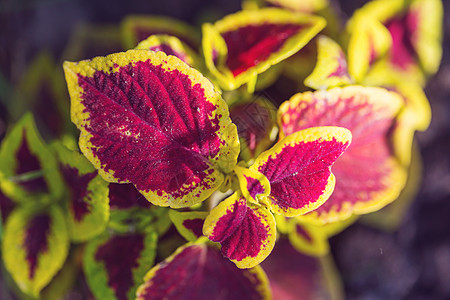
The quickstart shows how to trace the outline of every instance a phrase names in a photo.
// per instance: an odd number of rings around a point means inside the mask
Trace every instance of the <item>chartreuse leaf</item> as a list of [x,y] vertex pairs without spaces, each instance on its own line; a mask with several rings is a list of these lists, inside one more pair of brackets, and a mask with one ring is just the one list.
[[175,253],[168,258],[151,269],[145,277],[144,282],[139,288],[137,294],[137,300],[179,299],[215,299],[219,298],[228,299],[270,299],[270,290],[267,278],[262,269],[258,266],[244,270],[240,269],[223,257],[217,247],[208,243],[204,239],[200,239],[197,243],[189,243],[177,249]]
[[320,36],[317,41],[318,45],[318,57],[316,66],[312,73],[305,80],[305,85],[314,89],[326,89],[332,87],[351,84],[352,80],[348,72],[346,56],[340,46],[334,41],[332,39],[325,36]]
[[202,45],[207,67],[222,88],[226,90],[232,90],[254,79],[256,75],[265,71],[273,65],[294,54],[307,44],[326,24],[325,20],[316,16],[292,13],[286,10],[274,8],[263,8],[265,9],[243,11],[227,16],[213,25],[207,23],[203,27],[203,36]]
[[175,226],[178,231],[187,241],[192,242],[196,240],[203,235],[202,229],[203,227],[204,221],[208,214],[208,212],[199,211],[195,211],[181,212],[174,210],[170,210],[169,215],[170,219]]
[[41,290],[48,284],[65,262],[68,253],[69,241],[65,220],[62,212],[58,206],[50,206],[47,211],[37,211],[31,207],[27,206],[18,208],[12,212],[7,221],[2,244],[2,256],[7,270],[11,274],[17,285],[24,293],[37,298]]
[[231,122],[226,104],[207,79],[174,56],[168,56],[162,52],[157,52],[142,50],[131,50],[124,52],[75,63],[65,62],[64,67],[72,104],[72,120],[81,131],[79,144],[82,152],[99,171],[100,175],[108,182],[131,183],[152,203],[159,206],[186,207],[199,203],[211,195],[224,181],[225,174],[231,172],[236,164],[239,148],[236,126]]
[[333,191],[335,183],[335,178],[331,171],[331,166],[348,147],[352,139],[352,135],[349,130],[342,127],[317,127],[305,129],[291,134],[281,140],[273,147],[260,155],[249,169],[259,171],[269,180],[271,189],[267,202],[272,212],[286,216],[294,216],[304,214],[315,209],[324,203],[330,196]]
[[[372,88],[356,86],[349,86],[344,88],[334,88],[327,91],[299,93],[280,106],[279,115],[279,120],[281,135],[288,135],[312,126],[341,126],[349,129],[353,135],[352,144],[342,157],[334,163],[333,171],[338,179],[334,191],[329,200],[308,215],[310,221],[321,224],[341,220],[348,218],[353,214],[364,214],[378,209],[395,200],[405,183],[406,177],[405,170],[395,158],[390,140],[391,129],[403,105],[401,97],[397,94],[381,88]],[[274,188],[272,184],[272,193]]]
[[356,82],[361,82],[375,60],[385,55],[393,43],[388,30],[377,20],[372,18],[368,18],[363,14],[355,13],[353,17],[349,22],[346,30],[349,31],[349,36],[347,52],[348,52],[348,68],[350,75],[354,78]]
[[60,169],[66,184],[66,193],[68,217],[68,228],[72,240],[78,242],[86,241],[99,234],[104,230],[109,219],[109,209],[108,184],[98,175],[97,171],[85,157],[79,153],[68,149],[61,144],[55,143],[53,147],[59,159]]
[[122,40],[125,49],[130,49],[135,47],[140,42],[155,34],[165,34],[175,36],[188,45],[193,49],[197,49],[200,39],[196,30],[189,25],[176,19],[161,16],[145,15],[132,15],[126,17],[122,22],[121,26],[122,32]]
[[275,219],[268,209],[264,206],[247,202],[244,196],[241,193],[237,192],[223,201],[211,211],[204,223],[203,230],[203,234],[208,237],[211,241],[218,242],[222,245],[222,254],[227,257],[240,268],[251,268],[255,266],[265,259],[271,252],[275,243],[276,235],[276,228]]
[[240,158],[251,164],[256,157],[268,148],[274,143],[278,130],[277,123],[277,109],[267,98],[257,96],[258,97],[241,100],[241,99],[230,105],[230,116],[234,124],[236,124],[241,147],[240,154]]
[[33,114],[40,132],[45,137],[58,137],[73,130],[73,126],[70,122],[69,117],[69,109],[67,105],[67,93],[65,87],[64,78],[60,69],[56,67],[56,63],[50,53],[46,52],[40,52],[33,60],[19,82],[10,102],[10,106],[12,117],[17,120],[29,109]]
[[17,202],[23,203],[48,202],[61,196],[63,189],[63,184],[56,160],[43,142],[36,128],[33,118],[31,114],[26,114],[12,129],[7,135],[2,142],[0,150],[0,186],[4,194],[8,197]]
[[187,64],[198,69],[201,67],[200,60],[195,52],[186,44],[176,37],[164,34],[156,34],[150,36],[146,39],[140,42],[134,49],[139,49],[155,51],[161,51],[169,55],[173,55],[177,57]]
[[291,246],[287,240],[282,238],[278,240],[273,252],[261,265],[268,276],[272,292],[273,299],[299,299],[299,294],[301,299],[344,299],[342,285],[340,281],[339,274],[335,267],[331,256],[327,256],[318,258],[302,254],[297,251]]
[[140,232],[121,234],[108,234],[107,232],[89,241],[86,247],[83,259],[83,266],[89,286],[92,292],[97,299],[116,299],[120,300],[127,299],[135,299],[136,289],[143,282],[143,278],[147,270],[153,266],[156,251],[157,233],[153,231],[149,231],[145,233]]

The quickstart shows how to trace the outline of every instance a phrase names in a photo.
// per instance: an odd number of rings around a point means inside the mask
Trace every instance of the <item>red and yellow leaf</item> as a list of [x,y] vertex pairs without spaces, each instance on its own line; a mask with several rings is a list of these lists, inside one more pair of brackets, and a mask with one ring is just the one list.
[[135,47],[140,42],[155,34],[165,34],[175,36],[192,48],[196,50],[200,42],[199,35],[195,29],[189,25],[176,19],[168,17],[148,15],[132,15],[126,17],[122,22],[121,26],[122,32],[122,40],[125,49],[130,49]]
[[65,197],[67,202],[68,216],[68,229],[72,240],[78,242],[86,241],[101,233],[106,227],[109,217],[108,183],[100,177],[95,169],[84,156],[77,152],[69,150],[60,144],[54,144],[52,148],[56,151],[60,164],[60,169],[66,184],[66,193]]
[[137,300],[182,299],[215,299],[219,298],[228,299],[270,299],[270,291],[268,284],[267,277],[259,266],[244,270],[238,268],[224,257],[216,247],[202,241],[195,243],[190,243],[177,249],[175,253],[164,261],[151,269],[144,278],[145,283],[140,286],[137,293]]
[[305,85],[317,90],[322,89],[327,89],[331,87],[346,85],[351,84],[352,80],[348,72],[347,63],[345,54],[338,44],[333,40],[325,36],[320,36],[317,41],[318,45],[318,55],[316,67],[313,71],[305,80]]
[[265,259],[271,252],[275,243],[276,233],[276,225],[273,215],[264,206],[248,203],[241,193],[235,193],[223,201],[211,211],[204,224],[203,232],[211,241],[218,242],[222,245],[222,254],[228,258],[240,268],[251,268],[255,266]]
[[51,280],[63,265],[68,254],[69,242],[64,216],[61,210],[56,206],[50,206],[48,211],[38,211],[33,207],[21,207],[13,211],[9,217],[5,226],[4,235],[2,243],[2,255],[5,266],[22,292],[33,297],[38,297],[40,292]]
[[143,283],[143,278],[147,270],[153,265],[156,251],[157,236],[156,232],[135,233],[116,235],[103,234],[88,242],[85,251],[83,259],[83,266],[90,289],[94,296],[98,299],[125,300],[129,299],[131,300],[135,299],[136,291],[139,285]]
[[371,88],[356,86],[350,86],[343,88],[335,88],[328,91],[299,93],[295,95],[281,106],[279,112],[279,122],[282,133],[287,135],[312,126],[341,126],[349,129],[353,135],[352,144],[346,152],[335,164],[333,168],[337,181],[333,194],[327,202],[308,215],[312,221],[319,223],[326,223],[347,219],[353,214],[364,214],[378,209],[395,200],[405,183],[406,177],[405,170],[395,158],[390,140],[390,131],[402,106],[402,99],[398,94],[379,88]]
[[193,242],[202,236],[203,236],[203,232],[202,232],[204,221],[208,214],[208,212],[199,211],[179,212],[175,210],[170,210],[169,215],[170,219],[177,229],[180,234],[189,242]]
[[26,204],[30,204],[39,201],[43,203],[47,203],[61,197],[63,190],[63,184],[58,168],[57,161],[42,140],[36,128],[33,118],[31,114],[26,114],[10,131],[2,142],[0,150],[0,187],[5,195],[14,201]]
[[66,62],[64,66],[72,103],[72,120],[81,131],[79,144],[82,152],[99,171],[100,175],[109,182],[132,183],[154,205],[177,207],[187,207],[203,201],[223,183],[225,173],[231,172],[236,164],[239,148],[236,126],[231,122],[226,104],[207,79],[174,56],[168,56],[162,52],[139,50],[131,50],[77,63]]
[[266,177],[261,173],[256,170],[251,170],[247,168],[236,166],[234,170],[237,176],[239,183],[241,191],[246,200],[251,202],[257,204],[261,202],[265,202],[265,198],[270,195],[270,183]]
[[273,147],[260,155],[250,169],[259,171],[269,180],[271,188],[268,204],[273,213],[289,216],[294,216],[307,213],[322,205],[330,196],[333,191],[335,183],[335,178],[331,171],[331,167],[336,160],[347,149],[352,139],[352,135],[348,129],[336,127],[316,127],[296,132],[284,138]]
[[203,38],[202,45],[207,67],[223,89],[228,90],[236,89],[243,84],[253,80],[255,76],[269,69],[273,65],[294,54],[307,44],[326,24],[325,20],[316,16],[290,12],[285,10],[274,8],[266,8],[258,10],[241,11],[217,21],[214,25],[208,24],[203,25]]
[[156,34],[150,36],[146,39],[140,42],[134,49],[139,49],[155,51],[161,51],[169,55],[173,55],[177,57],[187,64],[197,69],[199,69],[201,66],[198,56],[189,46],[184,43],[179,39],[177,37],[163,34]]

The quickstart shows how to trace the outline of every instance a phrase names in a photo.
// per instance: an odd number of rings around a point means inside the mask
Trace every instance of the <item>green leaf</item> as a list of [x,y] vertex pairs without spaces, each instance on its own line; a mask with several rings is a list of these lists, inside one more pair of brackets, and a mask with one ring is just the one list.
[[68,149],[59,143],[54,143],[53,148],[56,152],[60,162],[60,169],[66,184],[66,193],[65,197],[67,205],[68,224],[70,236],[73,241],[79,242],[86,241],[99,234],[104,230],[109,219],[109,210],[108,183],[103,180],[92,165],[84,156],[77,152]]
[[6,268],[10,273],[21,291],[31,296],[37,297],[42,289],[49,283],[65,262],[68,253],[69,241],[64,216],[60,208],[56,206],[50,206],[47,211],[36,211],[29,207],[21,207],[12,212],[7,221],[5,226],[4,239],[2,245],[2,255]]

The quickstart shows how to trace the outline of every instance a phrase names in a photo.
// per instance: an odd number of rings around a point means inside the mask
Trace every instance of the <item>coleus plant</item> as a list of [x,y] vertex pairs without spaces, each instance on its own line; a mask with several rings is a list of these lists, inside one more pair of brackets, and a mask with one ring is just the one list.
[[[300,292],[306,299],[321,294],[340,295],[340,288],[332,281],[333,291],[316,282],[334,277],[327,239],[354,223],[356,216],[378,210],[396,199],[405,186],[414,130],[426,130],[430,119],[429,106],[421,87],[422,81],[409,83],[397,78],[395,67],[399,30],[411,31],[408,15],[425,1],[403,1],[381,16],[370,14],[370,8],[385,2],[374,1],[358,12],[348,23],[346,35],[342,37],[326,26],[326,18],[333,24],[327,1],[304,1],[298,5],[291,1],[244,1],[247,9],[228,16],[212,24],[203,24],[201,44],[198,31],[183,23],[164,17],[130,16],[121,23],[122,42],[126,51],[77,62],[64,62],[64,71],[71,102],[71,119],[80,131],[78,147],[68,135],[48,146],[41,139],[30,114],[20,120],[4,139],[0,151],[0,204],[4,225],[2,255],[5,266],[20,291],[32,297],[46,297],[73,267],[67,257],[81,254],[83,273],[92,295],[99,299],[210,299],[220,295],[226,298],[259,299],[295,297]],[[297,74],[285,59],[290,57],[302,62],[303,57],[317,65],[303,84],[317,91],[299,91],[277,108],[285,99],[270,95],[270,90],[259,95],[253,92],[280,84],[286,74]],[[424,59],[422,46],[415,46],[414,65],[420,69]],[[285,284],[296,277],[304,284],[293,287]],[[424,70],[422,79],[433,73],[437,63]],[[334,38],[316,35],[323,29]],[[354,45],[362,39],[365,44],[360,50]],[[398,47],[413,51],[408,43]],[[426,29],[417,36],[426,36]]]

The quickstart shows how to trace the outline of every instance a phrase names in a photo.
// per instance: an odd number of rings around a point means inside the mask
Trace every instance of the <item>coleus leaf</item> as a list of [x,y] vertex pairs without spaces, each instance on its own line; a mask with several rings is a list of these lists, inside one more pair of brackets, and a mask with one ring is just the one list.
[[31,110],[34,116],[39,131],[43,136],[52,138],[61,136],[62,134],[71,132],[73,126],[69,120],[69,110],[66,104],[67,93],[65,87],[63,75],[59,68],[57,68],[53,57],[47,52],[40,52],[33,60],[19,82],[10,102],[9,108],[14,119],[19,119],[27,110]]
[[68,217],[68,228],[72,240],[78,242],[86,241],[99,234],[104,230],[109,219],[109,209],[108,184],[98,175],[97,171],[84,156],[77,152],[69,150],[62,145],[55,143],[53,147],[59,159],[60,169],[66,184],[66,190]]
[[205,57],[206,65],[221,87],[226,90],[232,90],[254,79],[256,75],[265,71],[273,65],[294,54],[308,43],[320,30],[324,28],[326,23],[324,19],[315,16],[292,13],[288,11],[275,8],[267,8],[258,10],[241,11],[226,17],[212,25],[207,23],[203,27],[203,37],[202,44]]
[[240,186],[240,190],[245,198],[252,203],[257,204],[260,202],[264,202],[265,197],[269,196],[270,192],[270,183],[268,179],[261,173],[256,170],[252,170],[237,166],[236,165],[235,170]]
[[326,223],[346,219],[353,214],[364,214],[378,209],[394,200],[404,185],[406,177],[405,170],[393,156],[390,140],[390,130],[402,106],[402,100],[398,94],[379,88],[372,88],[356,86],[350,86],[343,88],[334,88],[328,91],[299,93],[295,95],[281,106],[279,112],[279,122],[282,133],[287,135],[311,126],[321,126],[326,125],[341,126],[349,129],[353,136],[352,144],[346,152],[335,164],[333,170],[338,180],[333,194],[327,202],[308,215],[313,222],[320,223]]
[[31,114],[26,114],[22,118],[11,130],[2,142],[0,150],[0,187],[5,195],[15,201],[21,203],[48,202],[54,199],[58,199],[62,194],[63,185],[56,160],[40,137]]
[[313,13],[325,8],[329,5],[328,0],[312,0],[300,1],[280,0],[265,0],[266,3],[270,5],[287,9],[292,11],[301,12]]
[[344,299],[342,285],[339,279],[339,274],[330,256],[322,257],[318,258],[305,255],[298,252],[292,247],[286,239],[280,239],[277,243],[272,254],[261,264],[269,279],[270,285],[272,291],[273,299],[294,300],[299,299],[300,294],[302,299]]
[[132,183],[153,204],[162,206],[185,207],[201,202],[223,183],[225,173],[231,172],[236,164],[239,148],[236,126],[230,120],[226,104],[207,79],[175,57],[163,53],[143,50],[131,50],[77,63],[66,62],[64,66],[72,103],[72,120],[81,131],[79,146],[83,153],[99,171],[100,175],[109,182]]
[[200,60],[195,52],[188,45],[184,43],[179,39],[177,37],[163,34],[156,34],[150,36],[146,39],[140,42],[134,49],[139,49],[155,51],[161,51],[169,55],[174,55],[187,64],[197,69],[201,68]]
[[36,211],[35,208],[27,206],[18,208],[11,213],[6,223],[2,245],[2,256],[6,268],[11,275],[22,292],[31,296],[37,297],[42,289],[48,284],[65,262],[68,252],[69,242],[65,219],[63,214],[59,207],[51,205],[47,211]]
[[119,300],[128,299],[135,299],[136,289],[143,282],[143,278],[146,272],[154,263],[157,239],[157,234],[153,231],[149,231],[145,233],[136,232],[132,233],[111,235],[106,232],[87,243],[83,259],[83,266],[87,281],[94,296],[98,299],[115,299]]
[[434,74],[438,69],[442,55],[442,48],[441,44],[442,34],[442,23],[443,13],[442,2],[438,0],[407,0],[380,0],[378,1],[371,1],[364,6],[356,13],[365,19],[373,19],[383,24],[388,32],[392,42],[392,46],[389,51],[387,57],[381,61],[379,66],[373,66],[379,68],[389,68],[393,71],[400,72],[402,76],[424,85],[424,78],[423,73],[426,75]]
[[305,85],[314,89],[326,89],[330,87],[352,84],[352,80],[348,72],[347,63],[345,54],[338,44],[330,38],[324,36],[320,36],[317,41],[318,45],[318,55],[316,67],[313,71],[305,80]]
[[216,246],[206,243],[202,239],[195,243],[190,243],[177,249],[177,251],[163,262],[157,265],[149,271],[145,277],[145,283],[140,286],[137,293],[137,300],[158,299],[251,299],[270,299],[270,293],[267,278],[262,270],[259,266],[249,269],[242,270],[237,268],[230,262],[222,256]]
[[273,144],[278,130],[276,123],[277,117],[276,115],[277,109],[269,100],[263,97],[258,97],[256,98],[251,98],[247,100],[239,101],[230,105],[230,116],[234,124],[236,124],[241,147],[240,154],[240,158],[245,160],[246,162],[250,162],[266,149]]
[[348,129],[336,127],[314,127],[295,132],[284,138],[273,147],[260,155],[249,169],[256,170],[264,175],[270,183],[271,190],[267,204],[274,213],[289,216],[294,216],[307,213],[322,205],[330,196],[333,191],[335,183],[335,178],[331,171],[331,166],[348,147],[352,139],[352,135]]
[[362,14],[356,12],[348,24],[347,29],[350,33],[348,44],[348,68],[350,75],[354,78],[356,82],[361,82],[373,63],[379,58],[386,54],[386,53],[391,46],[392,42],[389,32],[380,22],[375,19],[366,17]]
[[13,200],[6,196],[0,189],[0,212],[2,223],[1,221],[2,225],[6,220],[9,215],[13,210],[15,208],[16,204]]
[[258,204],[248,203],[245,197],[241,193],[237,192],[223,201],[211,211],[204,223],[203,230],[203,234],[208,237],[211,241],[218,242],[222,245],[222,254],[228,258],[240,268],[251,268],[255,266],[265,259],[271,252],[275,243],[276,235],[276,226],[274,217],[266,207]]
[[200,42],[199,36],[196,30],[189,25],[176,19],[160,16],[146,15],[132,15],[126,17],[122,22],[121,26],[122,32],[122,40],[125,49],[130,49],[135,47],[140,42],[155,34],[165,34],[175,36],[188,45],[193,49],[197,49]]
[[151,207],[151,202],[150,204],[140,192],[131,184],[123,184],[109,183],[109,192],[110,206],[112,210],[124,210],[129,209],[134,207],[143,208],[147,208]]
[[203,235],[202,229],[203,227],[204,221],[208,214],[208,212],[198,211],[179,212],[174,210],[170,210],[169,215],[170,219],[175,226],[177,230],[187,241],[191,242],[195,241]]

